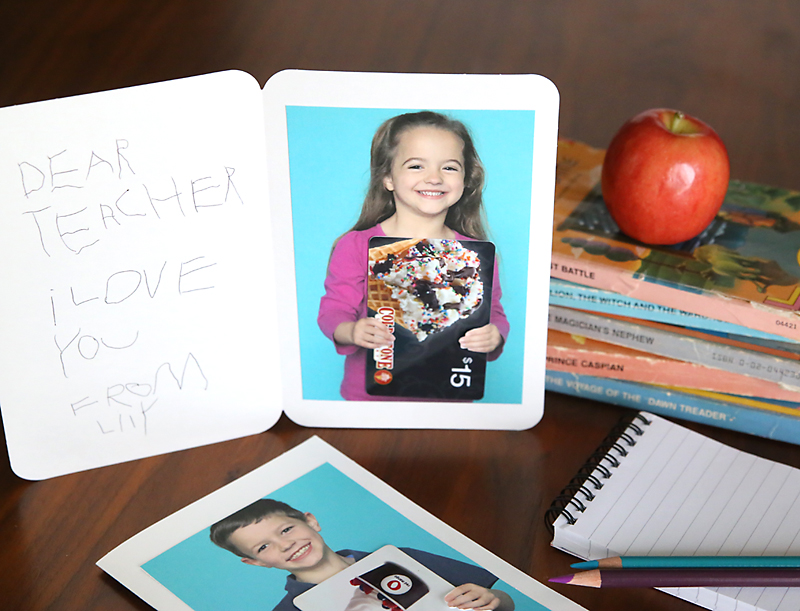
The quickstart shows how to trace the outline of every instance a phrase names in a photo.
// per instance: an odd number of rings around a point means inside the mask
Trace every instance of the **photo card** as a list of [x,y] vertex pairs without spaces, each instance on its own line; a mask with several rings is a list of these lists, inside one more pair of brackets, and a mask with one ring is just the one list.
[[[12,470],[22,478],[37,480],[263,432],[284,413],[300,425],[322,427],[525,429],[537,424],[543,412],[550,251],[557,138],[558,91],[548,79],[533,75],[444,75],[287,71],[274,75],[263,88],[250,74],[234,70],[0,109],[0,126],[6,136],[0,147],[0,258],[0,285],[10,288],[0,307],[0,406]],[[366,386],[367,351],[389,344],[382,324],[367,314],[369,238],[419,237],[394,235],[393,214],[386,206],[436,221],[422,238],[494,245],[494,261],[482,263],[484,302],[468,317],[423,342],[430,346],[458,332],[433,386],[426,381],[431,357],[399,357],[416,367],[403,392]],[[430,288],[444,304],[457,305],[445,285]],[[372,141],[380,141],[381,169],[372,168]]]
[[[334,610],[324,602],[349,610],[373,608],[377,599],[376,587],[389,594],[397,608],[420,611],[448,608],[442,599],[454,586],[469,583],[488,589],[519,611],[578,611],[581,607],[529,577],[431,515],[319,438],[313,437],[255,470],[169,516],[130,538],[99,560],[98,566],[158,611],[208,611],[226,608],[248,611],[269,609]],[[314,572],[322,566],[335,569]]]

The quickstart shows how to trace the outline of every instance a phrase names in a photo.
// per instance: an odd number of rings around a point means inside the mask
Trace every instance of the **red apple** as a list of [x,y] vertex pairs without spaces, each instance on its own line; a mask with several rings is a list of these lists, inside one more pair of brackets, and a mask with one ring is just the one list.
[[656,245],[674,244],[693,238],[704,230],[718,212],[727,190],[730,172],[727,150],[717,133],[706,123],[678,111],[666,109],[651,109],[639,114],[625,123],[614,136],[607,150],[602,170],[602,194],[610,214],[625,234],[644,243]]

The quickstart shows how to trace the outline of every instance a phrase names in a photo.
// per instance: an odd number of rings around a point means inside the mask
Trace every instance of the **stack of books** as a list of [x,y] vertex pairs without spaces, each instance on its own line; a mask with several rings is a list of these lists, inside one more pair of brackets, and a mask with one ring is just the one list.
[[622,235],[606,208],[601,195],[600,180],[604,151],[575,141],[559,140],[550,293],[546,388],[551,391],[592,398],[610,403],[719,426],[792,443],[800,442],[800,192],[732,180],[721,211],[706,229],[694,239],[673,246],[651,246]]

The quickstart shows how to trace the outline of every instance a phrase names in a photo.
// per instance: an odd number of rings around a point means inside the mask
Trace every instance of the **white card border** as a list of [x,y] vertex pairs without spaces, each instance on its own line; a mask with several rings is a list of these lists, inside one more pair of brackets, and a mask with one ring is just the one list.
[[[465,75],[369,73],[288,70],[275,74],[264,87],[264,101],[271,207],[277,260],[282,262],[281,273],[276,275],[281,303],[279,309],[284,411],[293,421],[305,426],[369,428],[509,429],[520,430],[532,427],[542,418],[544,406],[544,383],[550,255],[552,243],[552,216],[557,138],[559,94],[552,82],[540,75]],[[526,307],[525,354],[521,403],[485,403],[391,402],[391,409],[382,401],[309,400],[303,398],[292,221],[286,106],[315,106],[379,108],[447,108],[471,110],[536,110],[536,123],[534,132],[531,204],[536,213],[531,215]]]

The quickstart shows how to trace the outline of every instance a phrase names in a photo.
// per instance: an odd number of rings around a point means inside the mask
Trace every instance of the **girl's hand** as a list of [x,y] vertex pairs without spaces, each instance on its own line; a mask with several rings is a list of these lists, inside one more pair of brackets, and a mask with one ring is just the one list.
[[455,588],[445,596],[445,601],[448,606],[452,608],[483,610],[494,610],[499,606],[501,601],[492,590],[473,584],[468,583]]
[[489,353],[495,350],[501,343],[503,339],[497,327],[493,324],[489,324],[479,328],[472,329],[465,334],[459,341],[461,348],[476,352],[485,353]]
[[384,324],[374,318],[367,317],[354,322],[345,322],[340,324],[336,329],[334,333],[334,338],[338,343],[346,345],[356,345],[364,348],[373,349],[389,345],[393,342],[395,338]]

